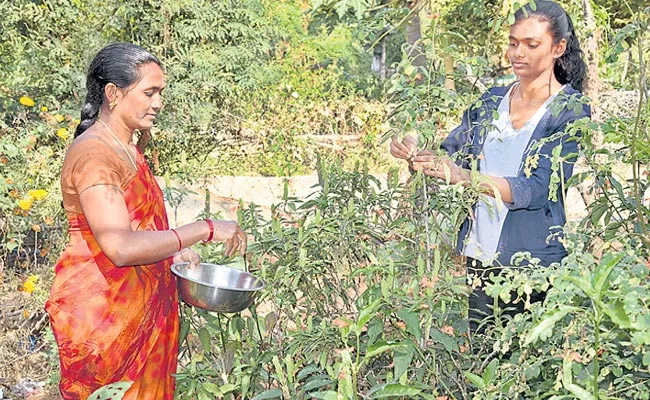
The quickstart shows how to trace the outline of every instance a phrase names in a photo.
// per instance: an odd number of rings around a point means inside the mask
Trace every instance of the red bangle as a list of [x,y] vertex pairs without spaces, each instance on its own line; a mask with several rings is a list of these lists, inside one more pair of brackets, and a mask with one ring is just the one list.
[[211,241],[212,241],[214,234],[214,225],[212,220],[210,219],[205,219],[204,221],[208,224],[209,228],[209,235],[207,239],[202,241],[204,242],[202,243],[207,243]]
[[173,232],[177,239],[178,243],[178,249],[179,253],[181,251],[183,247],[182,246],[182,242],[180,236],[176,230],[175,229],[171,229],[172,233]]

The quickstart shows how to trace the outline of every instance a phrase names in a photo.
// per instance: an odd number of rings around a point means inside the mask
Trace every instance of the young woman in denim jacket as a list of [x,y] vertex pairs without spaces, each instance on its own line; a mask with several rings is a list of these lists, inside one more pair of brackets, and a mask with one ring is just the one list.
[[[552,150],[561,145],[562,176],[566,182],[572,175],[578,140],[562,134],[569,125],[580,118],[591,117],[588,105],[575,106],[582,96],[586,75],[586,68],[570,16],[558,4],[550,1],[536,1],[536,10],[527,5],[515,12],[515,22],[510,28],[508,56],[518,80],[510,86],[490,88],[463,116],[461,125],[452,131],[441,146],[450,157],[439,157],[429,150],[418,150],[416,138],[407,137],[400,142],[394,137],[391,143],[391,154],[397,158],[407,160],[411,169],[420,170],[426,175],[443,179],[449,174],[451,184],[470,180],[470,165],[474,159],[486,183],[486,194],[493,197],[477,202],[474,217],[465,221],[459,232],[458,251],[467,257],[468,273],[486,277],[498,267],[511,265],[514,253],[527,251],[543,265],[561,261],[567,253],[560,240],[561,230],[566,221],[562,184],[555,193],[549,193],[552,173]],[[490,314],[493,300],[478,286],[469,300],[471,328],[475,330],[477,321]],[[535,167],[525,161],[530,156],[538,160]],[[520,302],[514,312],[524,311]],[[533,302],[544,295],[535,294]]]

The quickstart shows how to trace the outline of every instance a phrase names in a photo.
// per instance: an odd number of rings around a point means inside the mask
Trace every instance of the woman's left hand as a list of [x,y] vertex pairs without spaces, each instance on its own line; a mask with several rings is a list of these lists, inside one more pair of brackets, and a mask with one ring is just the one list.
[[413,160],[413,165],[415,170],[421,170],[425,175],[442,179],[446,179],[448,174],[450,184],[455,184],[459,182],[470,180],[470,172],[457,165],[447,156],[437,156],[433,154],[433,152],[424,150],[418,153],[416,157]]
[[193,250],[188,248],[184,248],[173,256],[173,263],[189,262],[188,268],[191,269],[197,267],[200,261],[199,255]]

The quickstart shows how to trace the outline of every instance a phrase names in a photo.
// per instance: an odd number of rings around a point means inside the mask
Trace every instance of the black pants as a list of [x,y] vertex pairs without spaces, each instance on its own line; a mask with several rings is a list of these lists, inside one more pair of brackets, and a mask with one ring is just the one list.
[[[469,327],[471,332],[480,334],[484,333],[487,327],[494,324],[494,315],[493,311],[495,300],[486,294],[483,289],[484,285],[474,288],[469,298]],[[480,278],[482,282],[488,281],[490,274],[498,275],[503,271],[499,268],[491,267],[487,268],[483,266],[481,262],[475,259],[467,258],[467,273]],[[524,312],[524,303],[520,302],[513,304],[506,304],[499,299],[498,302],[498,307],[502,310],[502,314],[513,316]],[[534,291],[531,295],[531,303],[545,300],[546,292],[540,293]],[[517,297],[514,292],[512,298]]]

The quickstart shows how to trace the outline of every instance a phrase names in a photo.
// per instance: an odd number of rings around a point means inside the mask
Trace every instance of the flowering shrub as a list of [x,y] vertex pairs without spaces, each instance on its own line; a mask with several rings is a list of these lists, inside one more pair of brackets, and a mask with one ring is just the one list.
[[[7,111],[0,114],[0,161],[3,173],[0,182],[0,207],[3,216],[0,225],[0,258],[10,265],[18,261],[21,267],[27,267],[48,255],[52,248],[60,249],[62,232],[61,231],[63,214],[60,202],[59,176],[62,158],[69,140],[68,132],[73,130],[78,121],[69,116],[50,111],[46,104],[40,103],[38,99],[25,95],[19,98],[8,98],[0,96],[0,101],[7,106]],[[6,122],[11,115],[11,126]]]

